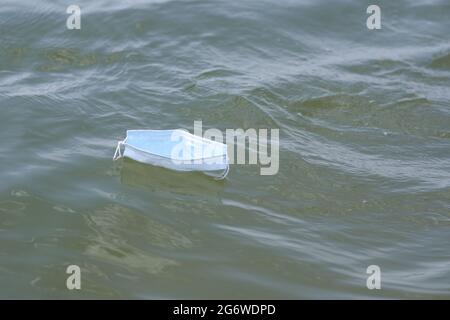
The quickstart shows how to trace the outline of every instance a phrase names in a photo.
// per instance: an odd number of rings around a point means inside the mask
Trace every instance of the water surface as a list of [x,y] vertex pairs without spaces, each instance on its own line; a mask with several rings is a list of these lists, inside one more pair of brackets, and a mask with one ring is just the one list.
[[[0,8],[0,123],[2,138],[0,145],[0,298],[238,298],[450,298],[450,5],[448,1],[378,1],[382,11],[382,30],[369,31],[366,26],[368,1],[296,1],[292,0],[198,1],[76,1],[82,10],[80,31],[66,29],[68,1],[2,1]],[[116,142],[124,138],[126,129],[193,129],[194,120],[202,120],[205,128],[280,128],[280,171],[274,176],[259,176],[259,166],[232,166],[228,179],[219,183],[201,174],[182,174],[129,161],[111,162]],[[70,292],[66,287],[66,268],[73,263],[82,268],[82,290]],[[382,290],[366,289],[366,268],[374,263],[382,270]]]

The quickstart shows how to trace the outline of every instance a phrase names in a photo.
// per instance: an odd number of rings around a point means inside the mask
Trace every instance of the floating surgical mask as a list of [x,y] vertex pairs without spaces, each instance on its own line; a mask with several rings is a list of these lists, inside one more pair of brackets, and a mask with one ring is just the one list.
[[[228,173],[229,169],[229,161],[226,144],[221,143],[193,135],[184,130],[177,129],[175,130],[127,130],[127,136],[123,141],[119,141],[114,155],[113,160],[116,160],[122,157],[127,157],[136,160],[136,161],[179,171],[201,171],[218,179],[224,179]],[[122,147],[124,148],[123,154]]]

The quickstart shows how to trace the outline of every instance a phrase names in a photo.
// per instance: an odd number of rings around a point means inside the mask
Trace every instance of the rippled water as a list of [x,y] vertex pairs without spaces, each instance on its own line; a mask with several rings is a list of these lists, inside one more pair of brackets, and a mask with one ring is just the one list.
[[[382,11],[382,30],[369,31],[366,26],[367,1],[222,0],[208,1],[75,1],[81,8],[81,30],[66,29],[68,1],[2,1],[0,8],[0,123],[2,138],[0,145],[0,298],[450,298],[450,2],[442,0],[378,1]],[[274,176],[259,176],[259,166],[233,165],[226,181],[218,182],[201,174],[180,174],[126,160],[114,164],[111,159],[116,141],[124,138],[126,129],[143,128],[154,129],[193,128],[193,121],[201,119],[205,128],[280,128],[280,171]],[[73,263],[82,269],[82,290],[69,291],[66,287],[66,268]],[[373,263],[381,268],[381,290],[366,289],[366,268]]]

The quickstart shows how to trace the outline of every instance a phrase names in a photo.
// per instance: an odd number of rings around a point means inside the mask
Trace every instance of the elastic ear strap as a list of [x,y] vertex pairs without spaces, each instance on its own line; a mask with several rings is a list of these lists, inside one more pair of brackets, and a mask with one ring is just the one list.
[[227,168],[224,171],[222,175],[214,179],[217,180],[221,180],[225,179],[229,172],[229,166],[230,168],[229,164],[227,164]]
[[121,151],[121,146],[125,144],[125,140],[123,141],[119,141],[117,144],[117,146],[113,157],[113,161],[117,160],[123,156],[123,155]]

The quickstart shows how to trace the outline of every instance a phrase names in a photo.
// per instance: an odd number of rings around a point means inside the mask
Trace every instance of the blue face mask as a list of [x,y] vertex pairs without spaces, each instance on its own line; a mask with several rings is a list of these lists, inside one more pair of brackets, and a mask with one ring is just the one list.
[[[177,129],[178,130],[128,130],[126,138],[122,141],[119,141],[113,159],[116,160],[122,157],[127,157],[140,162],[179,171],[200,171],[213,176],[217,179],[224,179],[228,173],[229,169],[229,160],[227,152],[227,145],[197,136],[193,135],[186,131]],[[122,147],[124,148],[123,154]]]

